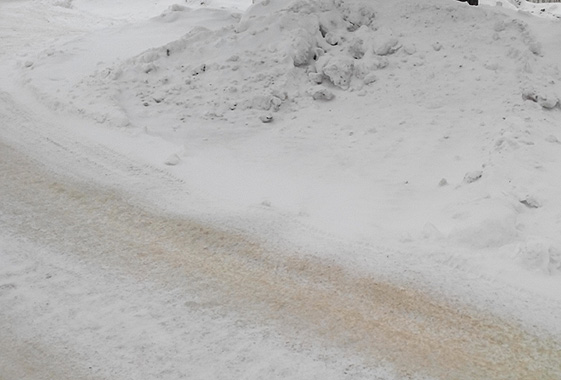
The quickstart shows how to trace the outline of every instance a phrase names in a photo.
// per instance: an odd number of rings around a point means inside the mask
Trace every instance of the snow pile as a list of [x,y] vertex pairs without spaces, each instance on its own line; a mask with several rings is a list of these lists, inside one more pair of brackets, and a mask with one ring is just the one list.
[[[543,70],[538,61],[543,49],[523,21],[512,19],[490,12],[460,7],[449,2],[431,2],[423,4],[396,2],[391,5],[359,1],[263,1],[256,4],[245,13],[237,26],[213,32],[203,27],[196,28],[179,40],[146,52],[119,65],[105,69],[83,84],[89,88],[102,86],[106,96],[122,101],[127,113],[144,119],[146,114],[175,114],[178,124],[190,117],[202,117],[208,119],[237,119],[239,113],[256,118],[259,113],[295,110],[307,105],[309,100],[332,100],[342,90],[358,91],[377,82],[380,71],[413,70],[421,66],[446,63],[445,68],[450,77],[484,80],[486,86],[500,87],[507,95],[515,93],[548,109],[559,107],[559,95],[550,84],[532,73]],[[466,96],[480,96],[479,92],[465,95],[466,89],[452,83],[438,83],[453,101],[467,101]],[[181,12],[193,12],[189,7],[174,5],[158,19],[162,22],[174,22]],[[426,91],[431,84],[408,80],[412,90]],[[489,70],[488,76],[474,72],[481,68]],[[377,9],[388,13],[376,18]],[[505,76],[511,76],[510,83],[504,83]],[[143,109],[156,106],[156,111]]]
[[[353,38],[353,34],[367,33],[374,17],[372,8],[339,2],[338,6],[328,2],[296,2],[286,8],[286,2],[266,2],[257,3],[243,17],[237,26],[213,32],[205,28],[196,28],[179,40],[158,48],[150,50],[116,67],[106,69],[92,79],[95,86],[102,82],[109,90],[133,94],[133,102],[125,105],[130,114],[145,115],[143,107],[157,107],[159,113],[174,112],[182,122],[187,117],[195,116],[210,119],[225,118],[235,111],[274,112],[284,109],[291,110],[302,96],[326,100],[333,99],[332,91],[322,88],[312,87],[325,81],[344,89],[350,88],[352,76],[362,81],[373,81],[370,71],[387,66],[387,61],[371,56],[355,68],[352,56],[360,53],[361,38]],[[179,12],[192,12],[188,7],[176,5],[160,16],[161,23],[174,20]],[[304,93],[302,84],[310,84]],[[88,81],[86,86],[92,86],[92,81]]]
[[[558,125],[561,112],[561,75],[555,38],[549,39],[543,29],[559,31],[559,25],[502,7],[473,6],[449,0],[375,2],[359,0],[262,0],[240,15],[235,12],[226,27],[196,26],[180,38],[115,63],[92,68],[94,73],[71,84],[64,93],[81,114],[93,116],[102,124],[133,127],[184,146],[161,160],[204,193],[245,208],[263,204],[299,221],[348,238],[387,244],[411,244],[432,251],[468,250],[490,254],[546,274],[560,273],[561,202],[556,195],[560,184],[555,178],[561,169]],[[187,3],[173,5],[150,23],[171,27],[199,13]],[[45,61],[28,69],[29,79],[52,66]]]
[[557,20],[561,19],[561,7],[559,3],[550,2],[542,3],[535,3],[524,0],[518,2],[518,8],[533,15],[550,19]]

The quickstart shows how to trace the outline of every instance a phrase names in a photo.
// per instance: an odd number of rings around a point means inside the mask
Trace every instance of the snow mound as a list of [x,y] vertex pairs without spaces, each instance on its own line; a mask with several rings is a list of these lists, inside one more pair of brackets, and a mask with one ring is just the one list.
[[[237,121],[257,119],[262,111],[295,111],[317,100],[336,97],[342,91],[378,90],[383,76],[395,81],[396,88],[403,82],[410,86],[414,102],[422,103],[430,99],[423,95],[436,86],[441,88],[441,94],[432,94],[430,100],[442,106],[450,102],[462,102],[481,95],[477,93],[467,93],[462,81],[481,81],[488,88],[496,87],[508,96],[516,95],[550,110],[559,107],[559,92],[541,73],[555,69],[540,66],[541,46],[524,22],[506,17],[502,14],[439,1],[412,4],[403,0],[388,4],[356,0],[296,1],[267,0],[256,3],[244,14],[236,26],[213,31],[200,27],[192,30],[182,38],[159,48],[149,50],[116,66],[99,71],[81,84],[82,89],[98,88],[104,98],[115,99],[132,118],[133,124],[151,114],[174,114],[171,120],[181,126],[191,117]],[[395,78],[397,70],[425,71],[430,66],[441,68],[442,74],[430,79],[432,83],[398,74],[403,78]],[[161,22],[171,22],[182,12],[193,11],[186,6],[174,5],[160,16]],[[489,74],[478,74],[483,67]],[[313,89],[318,85],[328,90]],[[517,79],[506,82],[508,77]]]
[[[386,62],[372,56],[356,67],[353,56],[362,55],[362,40],[353,36],[367,33],[374,18],[374,10],[357,1],[316,2],[296,1],[287,6],[285,1],[264,1],[254,5],[244,15],[237,26],[213,32],[201,27],[193,29],[181,39],[156,49],[152,49],[118,66],[101,71],[85,84],[89,87],[93,85],[109,91],[117,87],[120,94],[131,92],[136,99],[128,106],[136,115],[143,106],[173,109],[184,120],[187,115],[212,119],[219,118],[232,111],[278,111],[282,108],[288,108],[302,96],[312,98],[301,84],[329,82],[338,87],[347,89],[356,77],[361,81],[372,71],[388,66]],[[185,6],[173,6],[160,17],[164,21],[173,20],[176,13],[190,11]]]

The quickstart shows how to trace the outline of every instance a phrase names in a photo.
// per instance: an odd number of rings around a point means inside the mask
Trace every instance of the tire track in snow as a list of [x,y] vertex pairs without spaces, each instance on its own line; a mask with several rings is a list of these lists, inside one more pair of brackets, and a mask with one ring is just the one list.
[[442,379],[561,379],[561,344],[548,337],[532,335],[510,321],[457,308],[412,289],[403,288],[368,277],[358,277],[337,266],[314,258],[288,253],[267,251],[259,244],[239,234],[220,230],[177,217],[154,214],[126,201],[121,194],[97,188],[89,184],[74,182],[44,171],[41,166],[0,142],[0,210],[3,218],[15,233],[25,236],[38,244],[79,255],[81,259],[98,266],[117,266],[125,269],[140,279],[149,278],[172,284],[178,276],[199,285],[201,293],[215,299],[219,297],[225,308],[242,312],[251,320],[276,324],[295,340],[300,342],[310,338],[361,355],[374,365],[384,362],[392,363],[402,375],[422,373]]
[[[67,361],[61,360],[52,352],[52,348],[44,345],[38,341],[21,340],[19,336],[12,336],[7,329],[3,329],[0,339],[0,346],[2,353],[0,356],[0,380],[29,379],[39,380],[43,379],[48,380],[54,379],[59,380],[99,380],[98,377],[82,374],[77,377],[77,370],[68,365]],[[0,317],[0,326],[3,324]]]

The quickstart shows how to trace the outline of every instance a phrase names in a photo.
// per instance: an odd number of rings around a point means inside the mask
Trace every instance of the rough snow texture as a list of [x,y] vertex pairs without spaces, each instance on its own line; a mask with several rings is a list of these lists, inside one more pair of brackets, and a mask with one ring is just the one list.
[[[511,9],[516,5],[470,7],[463,3],[448,0],[375,2],[355,0],[258,1],[243,14],[222,14],[220,27],[195,26],[181,38],[92,69],[89,74],[72,82],[60,95],[35,80],[53,65],[58,53],[42,52],[39,64],[23,64],[28,80],[46,103],[96,119],[102,125],[129,127],[176,142],[186,156],[164,161],[209,196],[216,196],[243,209],[266,202],[280,212],[313,227],[351,239],[373,243],[447,251],[486,252],[534,272],[553,276],[559,272],[561,201],[557,195],[560,151],[558,127],[561,113],[558,25]],[[149,23],[172,26],[198,13],[189,4],[172,6]]]
[[[487,312],[502,314],[532,329],[544,329],[559,337],[561,270],[561,179],[560,31],[558,5],[486,0],[477,8],[455,0],[335,1],[260,1],[244,12],[246,0],[118,0],[27,0],[0,2],[0,88],[2,140],[21,142],[19,147],[54,170],[108,187],[160,208],[253,235],[293,251],[309,252],[350,268],[418,288],[426,288]],[[67,353],[77,335],[88,359],[80,362],[99,371],[113,371],[117,362],[125,375],[178,378],[177,372],[162,372],[153,361],[174,357],[181,373],[191,365],[181,349],[213,346],[212,355],[194,355],[195,373],[213,379],[275,358],[274,368],[263,368],[251,378],[273,373],[280,378],[342,378],[341,371],[321,370],[331,357],[316,361],[314,355],[295,356],[260,335],[233,329],[237,322],[188,314],[191,307],[154,293],[144,295],[142,287],[129,287],[112,274],[107,282],[93,267],[71,260],[56,261],[57,252],[17,240],[6,232],[0,241],[0,294],[12,311],[0,315],[10,330],[55,343]],[[35,220],[23,224],[5,214],[0,216],[9,227],[27,226],[43,237],[47,229],[37,228],[36,212],[17,212],[17,217]],[[73,330],[77,309],[94,318],[104,332]],[[148,322],[156,337],[192,336],[159,343],[138,334],[130,326]],[[53,211],[42,214],[51,228],[50,215],[64,216],[64,207],[46,201]],[[99,242],[115,243],[98,237],[84,247],[95,250]],[[106,208],[129,222],[138,221],[110,207]],[[343,370],[353,380],[361,377],[360,370]],[[48,238],[67,245],[57,232]],[[10,342],[21,343],[21,336],[5,336]],[[237,360],[240,350],[253,360]],[[11,364],[15,351],[0,360]],[[111,304],[124,294],[131,300]],[[81,293],[76,302],[71,285]],[[21,171],[21,161],[9,168]],[[47,312],[39,322],[35,312]]]
[[[543,73],[555,74],[555,67],[544,66],[539,60],[543,49],[524,21],[513,19],[494,13],[444,4],[404,5],[397,3],[389,16],[376,18],[376,5],[386,11],[380,4],[348,1],[267,1],[258,3],[245,13],[237,25],[213,32],[205,28],[196,28],[179,40],[146,52],[117,66],[105,69],[84,84],[89,88],[92,84],[106,89],[111,97],[133,97],[125,110],[133,114],[174,112],[178,124],[193,116],[211,119],[233,119],[238,113],[250,110],[293,110],[309,93],[302,88],[320,83],[329,88],[359,90],[375,81],[372,76],[378,71],[395,72],[401,68],[417,72],[427,72],[425,65],[444,65],[448,74],[428,79],[453,97],[453,101],[460,102],[478,96],[478,92],[468,93],[461,82],[463,78],[501,86],[509,94],[516,94],[547,109],[557,108],[560,102],[558,91]],[[173,6],[160,17],[163,22],[174,20],[178,13],[192,11],[184,6]],[[423,75],[409,83],[413,91],[428,86]],[[502,82],[499,73],[514,77],[508,83]],[[473,74],[482,67],[490,72]],[[450,83],[448,76],[456,76],[455,83]],[[142,107],[157,107],[156,111],[146,110]]]

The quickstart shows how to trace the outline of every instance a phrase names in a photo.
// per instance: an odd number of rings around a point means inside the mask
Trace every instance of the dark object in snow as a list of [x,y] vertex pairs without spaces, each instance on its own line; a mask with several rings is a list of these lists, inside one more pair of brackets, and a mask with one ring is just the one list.
[[475,182],[481,178],[483,174],[482,171],[475,171],[466,173],[464,179],[464,183],[469,184]]
[[459,0],[457,1],[468,2],[470,6],[471,5],[477,6],[478,5],[478,1],[480,0]]
[[206,68],[206,64],[202,64],[194,70],[193,69],[192,76],[196,76],[205,72],[206,72],[207,66]]
[[170,49],[166,49],[166,54],[169,58],[170,54]]
[[527,207],[536,209],[541,207],[541,203],[535,198],[531,196],[529,196],[524,199],[520,200],[520,204],[521,203]]

